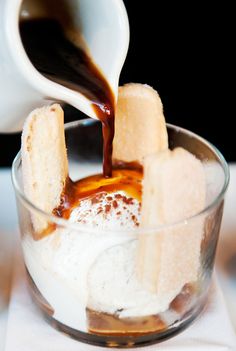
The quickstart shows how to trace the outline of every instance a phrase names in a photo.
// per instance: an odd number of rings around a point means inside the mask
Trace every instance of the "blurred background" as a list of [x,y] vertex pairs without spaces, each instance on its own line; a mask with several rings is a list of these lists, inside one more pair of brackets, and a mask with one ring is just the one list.
[[[233,22],[230,18],[233,13],[226,5],[222,6],[214,2],[214,6],[207,7],[199,2],[188,2],[187,4],[150,1],[145,2],[129,0],[124,0],[130,20],[131,36],[129,52],[120,79],[120,85],[129,82],[137,82],[146,83],[157,89],[162,99],[167,122],[175,124],[191,130],[206,138],[221,150],[228,161],[236,161],[236,154],[233,143],[234,137],[234,129],[230,123],[232,119],[233,90],[231,87],[233,83],[233,47],[230,42],[233,38]],[[20,134],[6,135],[0,133],[0,167],[10,166],[13,159],[20,147]],[[65,122],[85,117],[78,111],[68,106],[65,110]]]

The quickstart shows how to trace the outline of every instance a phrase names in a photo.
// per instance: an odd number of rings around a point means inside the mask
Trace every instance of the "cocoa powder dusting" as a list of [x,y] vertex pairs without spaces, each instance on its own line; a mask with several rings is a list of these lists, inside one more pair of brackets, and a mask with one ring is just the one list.
[[118,206],[118,204],[116,200],[115,199],[112,203],[113,207],[116,209]]
[[111,205],[110,204],[106,204],[105,207],[105,212],[106,214],[110,212],[111,208]]
[[[113,170],[113,175],[111,179],[104,178],[102,174],[95,175],[87,177],[75,182],[68,178],[61,199],[60,207],[54,209],[53,214],[63,218],[68,219],[74,208],[78,207],[81,201],[87,198],[91,200],[91,205],[99,203],[102,199],[102,197],[106,196],[106,200],[112,202],[106,205],[105,212],[106,214],[111,210],[111,206],[116,209],[119,205],[118,202],[121,200],[124,205],[123,207],[126,211],[128,205],[134,204],[133,199],[137,199],[140,203],[141,200],[142,188],[141,182],[142,178],[142,172],[139,170],[121,169]],[[112,197],[113,192],[123,191],[129,196],[127,197],[117,193]],[[101,213],[105,210],[100,206],[97,211],[97,215]]]

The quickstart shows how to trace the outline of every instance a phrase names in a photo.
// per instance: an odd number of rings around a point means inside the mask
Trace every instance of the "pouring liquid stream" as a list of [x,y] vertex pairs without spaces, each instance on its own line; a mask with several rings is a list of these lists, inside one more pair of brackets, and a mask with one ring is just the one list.
[[38,71],[47,78],[57,83],[82,94],[90,100],[93,108],[98,118],[102,122],[103,140],[103,174],[105,178],[112,177],[112,145],[114,134],[114,107],[115,101],[113,93],[107,81],[86,52],[71,42],[66,36],[60,23],[53,19],[33,19],[31,20],[22,20],[20,23],[20,34],[24,48],[31,62]]

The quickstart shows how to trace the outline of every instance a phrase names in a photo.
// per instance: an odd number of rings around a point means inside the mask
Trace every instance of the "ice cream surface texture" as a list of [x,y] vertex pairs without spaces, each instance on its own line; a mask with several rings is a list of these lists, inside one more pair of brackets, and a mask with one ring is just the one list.
[[135,266],[138,241],[137,236],[133,230],[139,225],[140,217],[140,202],[136,199],[127,197],[124,192],[117,192],[113,194],[102,194],[95,200],[85,199],[72,211],[69,221],[73,223],[83,224],[79,230],[58,228],[51,234],[40,240],[35,241],[30,235],[25,235],[23,239],[23,249],[27,268],[33,280],[40,292],[54,310],[54,318],[73,328],[86,331],[87,327],[86,308],[123,317],[137,317],[150,315],[165,311],[179,291],[171,291],[162,298],[144,289],[136,277]]
[[[115,200],[110,200],[113,196],[104,194],[100,197],[100,201],[91,205],[91,200],[87,199],[81,202],[79,206],[72,211],[69,221],[73,223],[83,224],[79,230],[64,228],[58,228],[52,234],[47,236],[40,240],[36,241],[29,235],[25,235],[23,239],[23,249],[27,268],[38,289],[54,310],[54,317],[61,322],[74,328],[86,331],[86,308],[88,304],[88,299],[90,295],[88,281],[89,273],[96,260],[110,248],[115,247],[134,240],[132,236],[129,237],[126,233],[116,233],[114,229],[121,230],[127,224],[128,231],[136,226],[136,221],[130,220],[132,216],[139,220],[140,212],[139,202],[135,199],[130,203],[125,206],[123,200],[127,198],[124,193],[119,192],[114,195]],[[109,211],[105,209],[112,202],[116,201],[118,205],[111,207]],[[108,271],[100,271],[100,277],[107,275]],[[111,261],[108,269],[113,270],[117,267],[114,267]],[[123,208],[122,215],[118,213],[119,207]],[[104,208],[104,212],[99,212],[102,205]],[[105,202],[106,197],[110,198]],[[85,225],[86,220],[88,220],[87,225]]]

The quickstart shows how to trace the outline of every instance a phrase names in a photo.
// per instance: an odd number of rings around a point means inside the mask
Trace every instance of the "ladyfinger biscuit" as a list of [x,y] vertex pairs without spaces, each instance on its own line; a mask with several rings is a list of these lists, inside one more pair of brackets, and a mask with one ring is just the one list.
[[[51,214],[54,209],[59,206],[61,196],[68,174],[68,164],[65,141],[64,130],[64,114],[62,108],[57,104],[43,107],[35,110],[29,115],[25,122],[22,134],[22,144],[21,148],[22,162],[22,171],[24,191],[27,198],[37,207],[47,213]],[[40,238],[48,226],[48,222],[43,217],[34,213],[31,217],[36,239]]]
[[182,221],[181,223],[161,229],[159,231],[151,233],[141,233],[139,237],[138,250],[137,273],[140,281],[146,289],[161,296],[176,295],[187,282],[196,281],[199,269],[200,261],[200,249],[203,232],[203,220],[201,216],[188,220],[184,220],[198,213],[204,209],[206,194],[206,183],[204,169],[202,164],[197,158],[187,151],[181,148],[177,148],[172,151],[168,150],[146,157],[144,164],[144,170],[143,193],[141,215],[141,227],[146,228],[154,228]]
[[116,109],[115,124],[115,135],[113,143],[113,161],[134,162],[136,161],[142,164],[144,157],[148,155],[168,148],[168,139],[162,103],[157,92],[149,86],[135,83],[131,83],[119,88],[118,101]]

